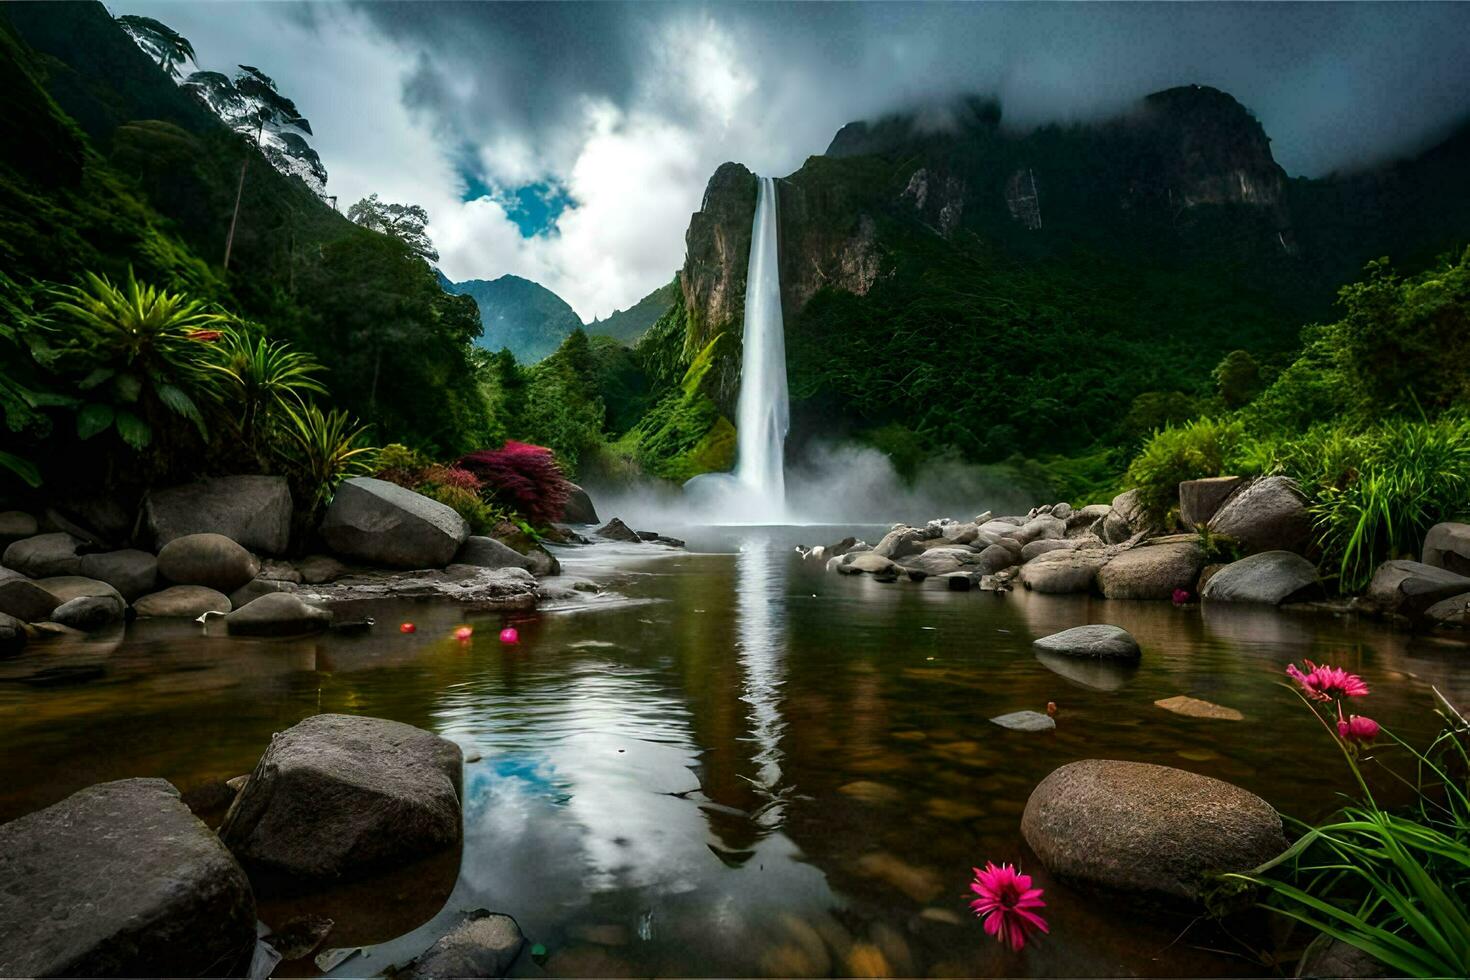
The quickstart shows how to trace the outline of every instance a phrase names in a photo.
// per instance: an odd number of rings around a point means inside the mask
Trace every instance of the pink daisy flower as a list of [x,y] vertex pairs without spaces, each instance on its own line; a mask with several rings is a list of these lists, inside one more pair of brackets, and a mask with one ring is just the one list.
[[1377,722],[1364,716],[1351,715],[1345,720],[1340,718],[1337,724],[1339,737],[1348,742],[1365,744],[1370,743],[1379,735],[1381,727]]
[[1025,946],[1027,932],[1034,929],[1049,933],[1047,922],[1033,910],[1045,907],[1042,889],[1031,887],[1033,881],[1029,875],[1018,874],[1015,868],[1008,863],[997,866],[988,861],[984,870],[974,868],[975,878],[970,887],[979,897],[969,903],[976,915],[983,918],[985,932],[1017,952]]
[[1286,674],[1296,681],[1308,698],[1321,701],[1338,700],[1345,697],[1361,697],[1370,694],[1368,686],[1361,678],[1340,668],[1327,665],[1317,665],[1309,660],[1303,660],[1307,670],[1303,672],[1293,664],[1287,666]]

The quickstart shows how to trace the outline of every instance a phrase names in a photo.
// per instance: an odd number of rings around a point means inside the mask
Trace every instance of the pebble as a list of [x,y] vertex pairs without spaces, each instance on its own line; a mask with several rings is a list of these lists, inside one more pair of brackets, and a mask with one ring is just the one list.
[[1046,714],[1029,710],[1024,710],[1006,714],[989,719],[993,723],[1008,729],[1025,732],[1034,732],[1053,731],[1056,726],[1055,720]]

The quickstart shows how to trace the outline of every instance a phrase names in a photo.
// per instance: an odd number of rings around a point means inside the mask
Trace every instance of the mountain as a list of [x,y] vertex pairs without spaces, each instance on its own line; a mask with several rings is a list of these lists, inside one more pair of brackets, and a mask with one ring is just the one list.
[[[953,106],[951,125],[939,130],[903,115],[845,126],[824,153],[778,181],[782,293],[792,405],[792,449],[815,437],[853,437],[910,460],[949,450],[983,462],[1054,453],[1079,454],[1126,443],[1125,421],[1138,395],[1153,391],[1202,400],[1213,396],[1212,368],[1231,350],[1246,349],[1269,368],[1297,349],[1301,325],[1328,316],[1337,289],[1379,254],[1413,266],[1470,237],[1470,191],[1460,177],[1469,161],[1463,132],[1415,159],[1349,178],[1290,179],[1272,157],[1268,135],[1247,109],[1223,91],[1187,85],[1151,95],[1117,118],[1086,125],[1048,126],[1021,133],[1003,126],[998,104],[974,97]],[[675,322],[661,321],[645,339],[645,361],[663,365],[668,398],[688,398],[670,382],[697,369],[701,389],[718,410],[707,424],[729,424],[738,390],[740,333],[756,179],[745,167],[729,162],[717,169],[688,228]]]
[[579,328],[591,335],[610,337],[624,345],[634,344],[672,304],[677,288],[676,281],[660,287],[626,310],[615,312],[606,319],[584,324],[571,307],[554,292],[535,282],[509,274],[494,280],[470,280],[458,283],[451,282],[440,273],[440,281],[447,292],[473,297],[479,306],[483,332],[475,344],[490,350],[509,348],[522,364],[535,363],[552,354],[567,336]]

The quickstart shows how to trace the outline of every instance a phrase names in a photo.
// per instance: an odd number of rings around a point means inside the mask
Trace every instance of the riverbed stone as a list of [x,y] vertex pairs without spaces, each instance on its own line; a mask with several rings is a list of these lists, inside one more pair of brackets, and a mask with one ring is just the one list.
[[244,970],[255,944],[255,901],[243,870],[207,826],[191,814],[172,785],[161,779],[128,779],[91,786],[52,806],[0,826],[0,970],[3,976],[232,976]]
[[1055,720],[1046,714],[1030,710],[1022,710],[991,718],[990,722],[1004,728],[1017,731],[1036,733],[1034,732],[1053,731],[1056,727]]
[[320,528],[322,537],[334,552],[376,564],[397,568],[441,568],[450,563],[470,532],[469,526],[459,514],[446,505],[393,483],[369,477],[357,477],[345,481],[338,487]]
[[977,524],[973,522],[950,522],[941,528],[941,536],[948,541],[959,544],[969,544],[976,540],[979,534],[979,529]]
[[867,573],[877,575],[889,575],[896,574],[897,568],[896,563],[874,550],[859,553],[852,555],[851,560],[843,560],[839,567],[839,573],[852,574]]
[[873,548],[874,553],[883,557],[896,560],[911,555],[917,554],[923,550],[924,532],[913,527],[901,526],[888,532]]
[[1092,504],[1074,510],[1066,519],[1067,537],[1073,537],[1092,532],[1095,525],[1106,518],[1111,510],[1110,504]]
[[1204,564],[1204,553],[1194,539],[1164,543],[1151,543],[1129,549],[1111,559],[1098,571],[1097,584],[1104,597],[1114,599],[1170,599],[1176,589],[1193,590],[1199,573]]
[[1066,764],[1048,775],[1030,794],[1022,819],[1021,832],[1042,863],[1054,874],[1111,889],[1196,900],[1211,873],[1246,871],[1279,854],[1286,846],[1280,817],[1266,801],[1230,783],[1173,768],[1145,763],[1092,759]]
[[1092,624],[1075,627],[1034,640],[1033,647],[1039,651],[1077,657],[1137,662],[1141,655],[1138,643],[1128,631],[1117,626],[1105,624]]
[[1156,700],[1155,705],[1176,714],[1188,717],[1217,720],[1241,721],[1244,717],[1242,713],[1235,709],[1185,695],[1178,695],[1168,698]]
[[1422,563],[1438,567],[1470,577],[1470,524],[1450,522],[1433,525],[1426,535],[1422,551]]
[[58,605],[76,598],[90,596],[110,597],[120,604],[126,605],[120,593],[108,583],[78,575],[62,575],[37,580],[36,584],[57,598]]
[[1019,558],[1019,551],[1001,543],[996,543],[985,548],[979,555],[979,563],[992,573],[999,572],[1016,564]]
[[1178,485],[1180,522],[1188,529],[1208,524],[1231,494],[1245,483],[1244,478],[1237,476],[1223,476],[1183,481]]
[[927,549],[919,554],[906,557],[900,562],[906,570],[923,572],[927,575],[942,575],[959,571],[978,568],[983,562],[979,555],[969,549],[961,547]]
[[1071,550],[1077,547],[1077,543],[1057,538],[1042,538],[1026,543],[1022,549],[1020,559],[1023,564],[1027,563],[1040,556],[1047,553],[1060,550]]
[[1045,594],[1071,594],[1091,592],[1094,588],[1098,572],[1108,560],[1101,551],[1068,550],[1045,553],[1024,565],[1020,572],[1020,582],[1028,589]]
[[274,737],[220,826],[220,838],[247,866],[302,879],[335,879],[399,865],[459,843],[461,833],[460,796],[462,756],[459,746],[422,729],[384,719],[333,714],[312,716]]
[[629,543],[641,543],[642,539],[637,533],[619,518],[615,517],[594,532],[598,536],[608,540]]
[[259,564],[243,546],[226,536],[214,533],[195,533],[175,538],[161,548],[158,557],[158,573],[165,580],[174,584],[206,586],[227,594],[254,578],[259,570]]
[[127,549],[116,551],[82,555],[78,569],[81,575],[110,583],[129,602],[154,590],[157,578],[157,560],[152,553],[136,549]]
[[1276,605],[1313,595],[1319,595],[1322,590],[1316,567],[1308,560],[1294,552],[1278,550],[1258,553],[1219,568],[1213,572],[1200,588],[1200,597],[1206,601],[1256,603]]
[[0,613],[8,614],[26,622],[37,622],[47,619],[52,610],[61,603],[56,596],[28,578],[17,575],[0,579]]
[[79,539],[65,532],[51,532],[17,540],[7,546],[0,564],[33,578],[41,578],[79,574],[81,560],[77,549],[84,543]]
[[29,639],[24,621],[0,611],[0,657],[12,656],[19,653],[24,647]]
[[126,606],[120,599],[109,596],[80,596],[59,604],[50,614],[50,621],[84,632],[92,632],[122,620],[126,611]]
[[33,515],[22,511],[11,510],[0,512],[0,549],[4,548],[15,541],[35,536],[39,531],[39,523]]
[[134,602],[134,611],[139,618],[181,618],[196,619],[207,612],[229,613],[232,608],[232,601],[221,592],[204,586],[190,585],[173,586],[139,598]]
[[149,492],[144,501],[145,519],[159,549],[178,538],[200,533],[211,533],[224,536],[250,549],[269,554],[285,553],[289,544],[293,504],[285,477],[262,475],[236,475],[206,479],[180,486]]
[[1153,522],[1142,503],[1138,489],[1131,489],[1114,497],[1108,512],[1102,520],[1098,535],[1108,544],[1121,544],[1136,534],[1151,529]]
[[454,558],[454,563],[472,565],[485,568],[516,567],[531,570],[531,563],[528,558],[509,546],[489,536],[470,535]]
[[304,584],[323,584],[332,582],[349,573],[348,567],[335,558],[327,555],[312,555],[297,561],[296,566]]
[[1048,514],[1040,514],[1030,519],[1008,536],[1019,542],[1023,546],[1038,541],[1052,539],[1060,539],[1064,537],[1066,528],[1065,522]]
[[1416,617],[1438,602],[1470,590],[1470,578],[1442,568],[1408,560],[1390,560],[1379,566],[1367,588],[1366,600],[1382,612]]
[[561,523],[589,525],[598,523],[599,519],[594,505],[587,491],[580,486],[572,483],[567,483],[568,494],[561,518]]
[[1470,628],[1470,591],[1462,594],[1438,601],[1425,610],[1424,619],[1439,626],[1454,628]]
[[258,576],[229,594],[229,603],[232,608],[237,609],[262,596],[275,593],[296,591],[298,585],[286,580]]
[[1212,533],[1230,538],[1250,553],[1273,550],[1287,550],[1305,554],[1312,542],[1312,522],[1306,507],[1306,498],[1295,482],[1284,476],[1269,476],[1254,481],[1238,490],[1226,501],[1207,524]]
[[257,598],[234,610],[224,617],[227,632],[232,635],[270,637],[299,635],[322,631],[330,626],[334,615],[330,610],[308,604],[295,594],[284,592],[274,592]]
[[395,980],[452,980],[456,978],[498,978],[506,975],[524,947],[525,938],[513,917],[480,909],[469,914],[464,921],[439,938],[404,969],[394,973]]

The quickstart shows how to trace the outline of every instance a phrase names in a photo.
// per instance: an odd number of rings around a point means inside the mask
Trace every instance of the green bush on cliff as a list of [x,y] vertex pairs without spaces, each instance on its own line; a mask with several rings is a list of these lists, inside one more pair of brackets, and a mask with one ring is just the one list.
[[1161,430],[1154,435],[1129,465],[1126,482],[1138,488],[1140,502],[1150,513],[1161,518],[1177,502],[1179,482],[1220,475],[1237,467],[1244,438],[1243,424],[1237,420],[1217,420],[1205,418]]

